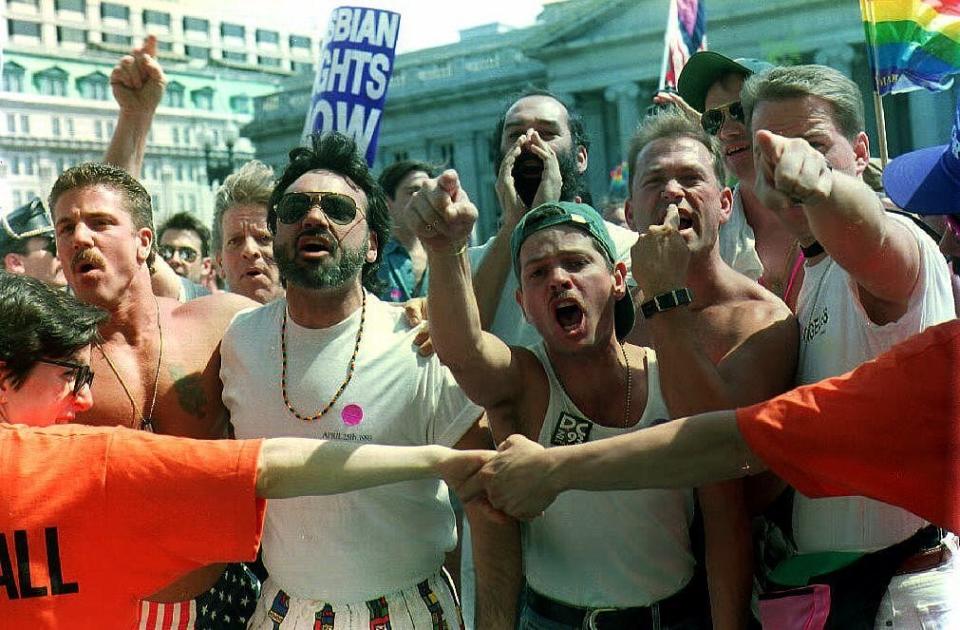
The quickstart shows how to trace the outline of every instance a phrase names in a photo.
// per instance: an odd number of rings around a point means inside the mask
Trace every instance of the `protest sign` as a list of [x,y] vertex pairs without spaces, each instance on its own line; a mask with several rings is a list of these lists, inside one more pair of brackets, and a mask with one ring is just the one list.
[[303,134],[337,131],[352,137],[364,153],[368,164],[372,166],[376,151],[377,139],[389,82],[393,68],[400,18],[398,13],[372,8],[340,7],[333,10],[327,29]]

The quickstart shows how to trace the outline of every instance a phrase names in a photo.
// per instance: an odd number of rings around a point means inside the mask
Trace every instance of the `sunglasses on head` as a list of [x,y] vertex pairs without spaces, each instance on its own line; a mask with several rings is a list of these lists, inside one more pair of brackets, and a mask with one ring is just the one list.
[[313,207],[318,206],[331,221],[340,225],[346,225],[354,220],[358,211],[357,205],[354,199],[346,194],[326,191],[319,191],[315,192],[296,192],[284,194],[276,206],[277,219],[281,222],[287,224],[293,224],[302,220]]
[[163,259],[169,262],[171,260],[176,256],[186,263],[192,263],[199,257],[199,252],[190,247],[184,246],[179,247],[168,245],[161,245],[159,248],[159,252]]
[[742,124],[746,121],[743,108],[741,102],[737,101],[720,107],[707,110],[701,115],[701,124],[704,130],[710,135],[717,135],[719,132],[725,120],[726,112],[733,119]]
[[74,372],[73,377],[74,380],[73,391],[74,396],[79,395],[84,387],[92,384],[94,373],[89,365],[81,364],[74,362],[62,360],[44,359],[38,359],[38,362],[68,368]]

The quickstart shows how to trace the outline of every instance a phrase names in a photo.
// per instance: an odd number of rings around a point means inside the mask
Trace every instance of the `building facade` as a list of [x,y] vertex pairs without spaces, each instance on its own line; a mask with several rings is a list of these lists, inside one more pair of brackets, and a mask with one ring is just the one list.
[[[609,187],[609,174],[625,157],[625,145],[656,89],[661,65],[667,6],[666,0],[571,0],[547,4],[534,26],[511,31],[492,24],[463,31],[460,43],[398,55],[390,86],[379,139],[376,169],[402,158],[427,159],[456,168],[466,189],[481,210],[476,236],[483,241],[496,230],[498,215],[494,186],[496,174],[490,147],[495,124],[510,95],[530,85],[551,89],[572,103],[582,114],[590,139],[588,178],[594,200],[599,204]],[[866,115],[874,156],[879,154],[862,24],[857,3],[828,0],[765,0],[761,2],[709,0],[707,26],[709,48],[733,57],[754,57],[781,64],[820,63],[835,67],[855,80],[868,98]],[[254,99],[254,119],[243,132],[255,142],[258,157],[277,167],[286,164],[286,153],[299,143],[312,87],[309,81],[286,82],[283,91]],[[942,93],[917,92],[884,98],[890,156],[918,147],[942,143],[949,133],[957,95],[955,90]]]
[[252,158],[255,150],[248,139],[239,137],[239,128],[252,120],[253,99],[279,90],[285,77],[312,73],[320,44],[315,34],[303,35],[265,27],[253,20],[223,16],[214,3],[189,3],[158,0],[103,2],[99,0],[6,0],[2,28],[3,71],[0,95],[0,212],[11,210],[37,196],[45,199],[60,171],[82,161],[102,159],[114,129],[117,112],[108,79],[117,60],[151,33],[158,37],[158,55],[168,77],[168,87],[151,129],[142,179],[153,197],[157,224],[174,212],[189,211],[208,223],[212,217],[211,176],[229,169],[229,164]]

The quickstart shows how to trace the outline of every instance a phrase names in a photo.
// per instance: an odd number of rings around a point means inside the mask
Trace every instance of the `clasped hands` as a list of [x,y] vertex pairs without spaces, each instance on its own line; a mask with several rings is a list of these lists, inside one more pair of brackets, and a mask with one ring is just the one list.
[[463,461],[453,461],[443,469],[443,478],[464,504],[475,502],[483,506],[501,518],[510,517],[522,520],[529,520],[541,515],[562,490],[557,476],[558,468],[553,462],[547,449],[519,434],[510,436],[500,444],[497,451],[471,451],[475,454],[482,454]]

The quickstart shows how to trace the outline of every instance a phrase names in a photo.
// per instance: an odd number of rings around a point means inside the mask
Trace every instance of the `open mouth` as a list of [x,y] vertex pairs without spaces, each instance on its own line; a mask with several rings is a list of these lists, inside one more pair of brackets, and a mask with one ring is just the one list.
[[76,267],[76,271],[81,274],[85,274],[96,270],[100,268],[92,262],[86,262],[82,263]]
[[686,229],[689,229],[693,227],[693,222],[691,218],[686,216],[681,215],[679,221],[679,230],[682,231]]
[[302,254],[313,257],[332,253],[333,248],[329,242],[321,238],[309,236],[307,237],[301,237],[298,241],[298,251]]
[[543,170],[543,162],[537,157],[527,153],[523,153],[518,159],[515,165],[515,173],[524,178],[541,178]]
[[571,302],[562,302],[554,307],[555,317],[558,324],[565,332],[573,332],[579,329],[583,323],[584,315],[583,309],[578,304]]
[[746,144],[740,144],[738,143],[725,148],[724,153],[725,157],[730,157],[741,154],[745,152],[749,151],[750,147]]

